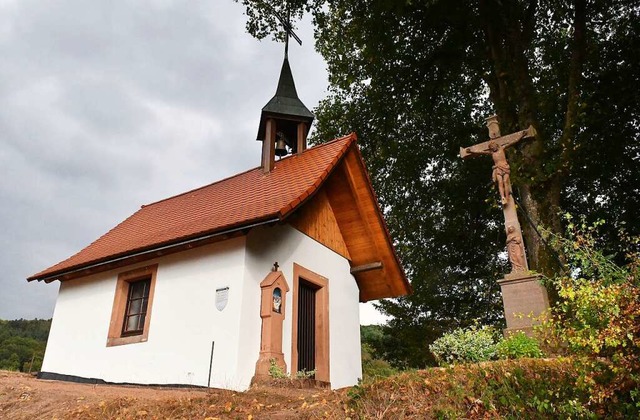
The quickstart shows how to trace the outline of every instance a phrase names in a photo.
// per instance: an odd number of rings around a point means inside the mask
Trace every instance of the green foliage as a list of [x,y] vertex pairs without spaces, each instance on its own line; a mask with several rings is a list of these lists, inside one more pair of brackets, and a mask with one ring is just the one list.
[[385,333],[383,327],[379,325],[361,325],[360,330],[361,342],[370,346],[372,352],[380,352],[384,346],[385,338]]
[[47,341],[51,324],[51,320],[42,320],[38,319],[30,320],[19,319],[17,320],[0,320],[0,342],[9,337],[15,336],[31,338],[37,341],[45,342]]
[[21,320],[0,320],[0,369],[15,370],[24,372],[31,371],[38,371],[41,367],[51,322],[51,320]]
[[578,377],[570,358],[551,359],[529,359],[497,361],[479,364],[456,365],[450,368],[433,368],[422,371],[404,373],[354,387],[348,394],[349,404],[359,418],[501,418],[514,419],[518,418],[535,419],[562,418],[596,418],[600,407],[588,407],[588,394],[574,385]]
[[361,350],[363,377],[362,381],[366,383],[381,378],[387,377],[398,373],[398,369],[394,368],[386,359],[386,356],[389,352],[389,336],[385,333],[385,329],[379,325],[360,326],[361,338]]
[[277,364],[276,359],[273,358],[268,361],[270,362],[269,371],[270,376],[275,379],[281,379],[286,378],[288,377],[285,371]]
[[444,335],[433,342],[429,347],[431,351],[440,365],[444,366],[456,363],[478,362],[490,360],[494,358],[496,354],[496,332],[491,328],[473,326],[465,329],[459,328],[450,333]]
[[552,279],[548,282],[557,288],[559,299],[552,309],[551,317],[543,324],[541,331],[546,338],[547,345],[559,352],[567,352],[576,356],[576,368],[579,373],[578,386],[590,392],[590,404],[607,407],[615,405],[618,413],[637,416],[640,412],[640,404],[637,391],[640,387],[640,260],[637,252],[638,238],[629,239],[629,247],[636,252],[627,253],[628,265],[619,265],[598,250],[595,233],[597,226],[589,226],[584,223],[573,224],[570,217],[570,229],[566,237],[552,236],[554,245],[567,261],[568,272]]
[[374,357],[374,352],[371,346],[367,343],[363,343],[361,349],[362,360],[363,382],[368,382],[377,379],[391,376],[399,372],[394,368],[385,360]]
[[302,371],[297,371],[295,375],[295,378],[298,379],[307,379],[314,378],[316,373],[316,372],[315,368],[314,370],[307,371],[303,369]]
[[[282,367],[278,365],[275,358],[271,358],[269,361],[270,363],[269,370],[269,374],[272,378],[277,379],[289,379],[289,377]],[[312,378],[316,375],[316,370],[307,371],[303,369],[302,371],[297,371],[292,377],[296,379],[307,379]]]
[[520,331],[505,338],[497,343],[496,348],[496,355],[501,359],[517,359],[525,357],[532,358],[538,358],[543,357],[543,353],[536,338],[527,336],[524,332]]

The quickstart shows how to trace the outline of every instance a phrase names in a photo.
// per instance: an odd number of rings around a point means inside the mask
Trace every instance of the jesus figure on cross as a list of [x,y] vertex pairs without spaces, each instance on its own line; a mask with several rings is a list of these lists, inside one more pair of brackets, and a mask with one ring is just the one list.
[[504,148],[500,146],[496,141],[490,141],[488,150],[483,150],[475,151],[470,148],[465,149],[469,154],[488,155],[492,156],[494,163],[493,167],[492,180],[497,184],[501,200],[503,206],[507,204],[509,195],[511,194],[510,187],[510,167],[506,159]]

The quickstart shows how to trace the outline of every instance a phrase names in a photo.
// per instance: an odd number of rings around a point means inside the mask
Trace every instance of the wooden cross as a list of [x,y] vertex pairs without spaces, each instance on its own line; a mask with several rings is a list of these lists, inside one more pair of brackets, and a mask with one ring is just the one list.
[[486,119],[489,132],[490,140],[466,148],[460,147],[460,155],[463,159],[475,154],[488,154],[483,152],[489,151],[489,145],[491,142],[495,142],[500,146],[504,148],[510,147],[512,145],[518,143],[521,139],[534,137],[537,133],[533,126],[530,125],[527,129],[518,132],[503,136],[500,135],[500,129],[497,115],[494,115]]
[[464,159],[480,155],[491,155],[494,162],[492,178],[497,185],[505,219],[505,230],[507,234],[507,248],[513,272],[528,271],[528,268],[522,234],[512,193],[510,178],[510,168],[504,150],[526,138],[532,138],[537,134],[532,125],[525,130],[503,136],[501,137],[497,115],[487,118],[487,126],[489,130],[489,140],[466,148],[460,148],[460,156]]
[[460,148],[460,155],[463,159],[477,155],[491,155],[494,161],[493,172],[493,181],[497,184],[501,199],[502,205],[506,205],[511,194],[510,173],[510,168],[506,160],[505,149],[517,143],[524,138],[530,138],[535,136],[536,132],[532,125],[525,130],[501,137],[497,115],[487,118],[487,126],[489,130],[490,140],[465,148]]
[[280,13],[275,10],[272,6],[268,5],[274,15],[282,24],[286,34],[285,43],[285,57],[288,57],[288,53],[289,37],[293,37],[297,41],[300,46],[302,46],[302,42],[300,38],[294,32],[290,23],[290,17],[288,12],[287,15],[287,19],[284,19]]

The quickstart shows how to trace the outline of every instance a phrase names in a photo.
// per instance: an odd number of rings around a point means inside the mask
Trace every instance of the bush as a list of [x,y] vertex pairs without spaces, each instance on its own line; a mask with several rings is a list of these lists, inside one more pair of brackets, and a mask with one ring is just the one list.
[[[579,373],[578,386],[590,392],[590,405],[632,416],[640,413],[640,315],[640,259],[637,252],[627,254],[628,265],[617,265],[596,248],[594,236],[596,226],[588,228],[584,223],[578,229],[568,216],[570,230],[565,238],[556,236],[552,237],[556,249],[562,254],[569,268],[567,272],[549,281],[558,291],[559,301],[553,306],[550,319],[542,325],[541,332],[546,335],[548,346],[567,351],[576,356],[576,368]],[[637,247],[639,239],[635,238],[629,242]]]
[[495,357],[496,351],[496,347],[495,332],[492,328],[484,326],[479,328],[476,325],[465,329],[457,329],[450,333],[444,335],[432,343],[429,347],[436,360],[441,366],[450,364],[461,363],[477,362],[490,360]]
[[543,352],[541,350],[537,340],[534,338],[527,336],[524,332],[520,331],[500,341],[496,346],[496,353],[499,359],[516,359],[524,357],[535,358],[539,358],[543,356]]
[[363,382],[369,382],[380,378],[384,378],[398,373],[398,370],[394,368],[386,361],[373,356],[374,352],[369,344],[363,342],[361,349],[362,360]]
[[579,419],[596,418],[596,414],[587,408],[588,394],[576,387],[577,374],[570,359],[566,358],[545,359],[503,360],[489,363],[458,365],[445,369],[439,368],[401,373],[392,377],[353,387],[348,394],[348,403],[355,411],[350,418],[369,419],[377,418],[392,419],[499,419]]

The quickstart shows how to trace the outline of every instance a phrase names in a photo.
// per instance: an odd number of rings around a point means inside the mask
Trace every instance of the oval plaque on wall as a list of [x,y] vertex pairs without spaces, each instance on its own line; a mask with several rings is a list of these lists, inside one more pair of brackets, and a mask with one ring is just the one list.
[[216,292],[215,305],[218,310],[221,311],[226,307],[228,301],[229,287],[226,287],[222,288],[216,289]]

